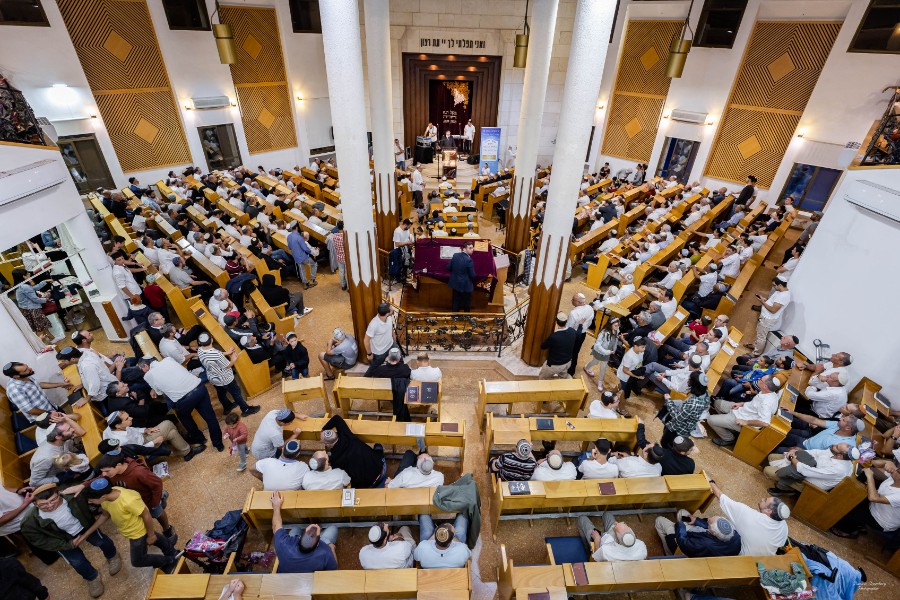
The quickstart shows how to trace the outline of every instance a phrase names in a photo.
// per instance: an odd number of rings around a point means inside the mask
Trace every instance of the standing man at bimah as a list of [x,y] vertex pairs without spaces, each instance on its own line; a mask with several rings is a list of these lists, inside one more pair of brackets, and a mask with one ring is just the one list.
[[471,312],[471,297],[474,286],[473,280],[475,276],[474,264],[471,256],[474,251],[474,243],[466,242],[462,247],[462,251],[454,254],[448,266],[450,277],[448,284],[453,293],[452,306],[452,312]]

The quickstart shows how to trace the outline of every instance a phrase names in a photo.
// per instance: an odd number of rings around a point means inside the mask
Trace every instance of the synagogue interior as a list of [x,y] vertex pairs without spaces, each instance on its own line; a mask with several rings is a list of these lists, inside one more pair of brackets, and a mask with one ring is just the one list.
[[887,309],[900,290],[900,0],[0,0],[0,597],[17,599],[290,600],[843,599],[887,598],[900,579],[900,312]]

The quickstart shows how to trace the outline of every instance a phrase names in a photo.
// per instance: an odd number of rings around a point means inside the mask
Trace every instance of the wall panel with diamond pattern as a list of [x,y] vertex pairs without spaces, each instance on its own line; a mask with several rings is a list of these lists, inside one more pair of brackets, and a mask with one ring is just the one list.
[[805,22],[761,21],[756,24],[734,85],[705,170],[706,177],[742,183],[749,174],[757,176],[759,186],[766,189],[770,187],[841,26],[840,22]]
[[231,66],[232,78],[235,86],[248,148],[251,154],[293,147],[297,146],[292,110],[290,89],[287,82],[276,14],[273,8],[222,6],[219,11],[221,22],[232,26],[237,62]]
[[610,105],[602,153],[638,162],[648,162],[651,155],[663,106],[669,89],[670,81],[666,73],[670,42],[680,29],[682,21],[649,21],[631,20],[628,25]]
[[145,0],[57,0],[60,10],[123,171],[128,172],[191,163],[191,156]]

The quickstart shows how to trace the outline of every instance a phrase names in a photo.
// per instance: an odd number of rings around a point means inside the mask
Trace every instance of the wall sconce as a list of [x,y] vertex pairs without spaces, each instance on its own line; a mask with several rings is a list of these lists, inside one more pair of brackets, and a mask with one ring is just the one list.
[[707,126],[711,126],[714,125],[714,119],[712,118],[708,118],[705,123]]
[[796,135],[797,138],[804,138],[806,132],[807,131],[803,128],[797,130]]
[[671,113],[669,112],[665,112],[663,115],[663,119],[669,120]]
[[92,112],[93,113],[89,113],[90,118],[93,119],[98,119],[97,114]]
[[601,103],[599,103],[597,107],[599,111],[605,109],[605,105],[602,101]]
[[237,105],[236,99],[230,98],[230,104],[232,107],[236,107]]
[[184,105],[184,109],[189,111],[190,110],[193,108],[190,102],[185,102]]
[[296,97],[297,101],[302,102],[303,102],[303,98],[302,95],[297,95]]

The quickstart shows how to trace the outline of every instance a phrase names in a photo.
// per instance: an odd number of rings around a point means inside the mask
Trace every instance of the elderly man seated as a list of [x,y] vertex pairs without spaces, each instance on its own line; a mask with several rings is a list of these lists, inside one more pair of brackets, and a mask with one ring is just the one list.
[[[829,419],[839,412],[840,408],[847,404],[848,392],[846,385],[848,381],[847,373],[843,371],[836,371],[811,377],[808,386],[804,391],[805,397],[809,400],[811,407],[811,412],[823,419]],[[805,410],[801,412],[810,412]]]
[[444,485],[444,474],[439,471],[434,470],[434,460],[428,453],[422,452],[418,456],[411,450],[406,450],[393,477],[386,480],[386,488],[416,488],[435,487]]
[[381,522],[374,525],[369,529],[368,538],[370,543],[361,548],[359,554],[360,566],[364,569],[391,569],[410,568],[414,565],[413,555],[416,545],[408,526],[399,527],[398,533],[391,535],[389,524]]
[[784,453],[793,448],[808,449],[826,449],[837,443],[846,443],[855,447],[857,434],[862,432],[865,428],[865,423],[858,404],[846,404],[840,411],[840,417],[836,420],[827,421],[793,411],[789,411],[793,418],[791,429],[776,452]]
[[586,548],[594,550],[592,556],[595,561],[618,561],[643,560],[647,558],[647,549],[645,543],[637,538],[632,529],[625,523],[616,521],[615,517],[606,510],[601,516],[603,527],[602,532],[595,527],[592,521],[585,516],[579,517],[577,524],[578,529]]
[[723,517],[716,516],[705,518],[695,516],[681,508],[677,513],[675,522],[663,517],[657,517],[655,527],[667,555],[672,555],[678,550],[687,557],[694,558],[725,556],[737,556],[741,549],[741,537],[729,520]]
[[575,465],[571,462],[565,461],[561,452],[555,449],[548,452],[545,458],[538,461],[531,478],[532,481],[550,481],[575,480],[578,473]]
[[831,490],[853,472],[853,460],[858,460],[860,455],[859,450],[847,443],[837,443],[826,449],[807,450],[803,449],[792,449],[783,454],[770,454],[768,458],[769,465],[762,470],[765,476],[776,482],[775,487],[768,488],[768,492],[774,496],[793,495],[799,494],[804,489],[804,483],[808,482],[826,491]]
[[325,451],[320,451],[315,452],[309,461],[309,471],[303,476],[302,487],[305,490],[330,490],[341,489],[349,486],[351,481],[350,476],[342,469],[331,467],[328,455]]

